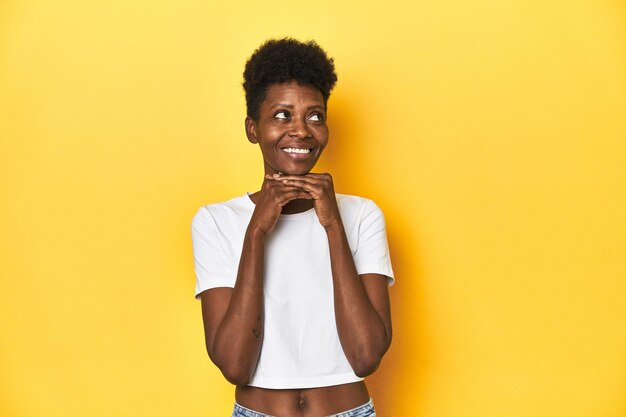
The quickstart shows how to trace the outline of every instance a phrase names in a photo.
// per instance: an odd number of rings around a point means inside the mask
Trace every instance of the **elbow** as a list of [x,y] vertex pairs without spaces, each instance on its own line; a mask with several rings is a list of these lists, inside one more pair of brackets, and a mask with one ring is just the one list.
[[252,377],[252,372],[249,370],[238,361],[229,361],[229,363],[219,363],[214,361],[215,365],[217,365],[220,370],[227,381],[234,385],[239,386],[245,386],[249,384]]
[[348,358],[355,374],[359,377],[363,378],[372,374],[378,369],[384,355],[389,348],[390,340],[377,349],[375,348],[366,349],[365,351],[361,351],[359,355],[353,355],[352,358]]
[[361,357],[351,362],[352,367],[354,372],[358,377],[363,378],[370,375],[375,372],[379,365],[382,359],[382,355],[370,354]]
[[220,370],[227,381],[234,385],[241,386],[248,385],[252,376],[252,372],[243,365],[242,361],[240,361],[230,358],[221,357],[207,348],[211,360]]
[[229,367],[220,367],[221,372],[227,381],[234,385],[240,386],[244,386],[248,385],[251,379],[251,374],[241,367],[235,366]]
[[358,377],[363,378],[370,375],[375,372],[379,365],[381,361],[361,361],[353,366],[354,372]]

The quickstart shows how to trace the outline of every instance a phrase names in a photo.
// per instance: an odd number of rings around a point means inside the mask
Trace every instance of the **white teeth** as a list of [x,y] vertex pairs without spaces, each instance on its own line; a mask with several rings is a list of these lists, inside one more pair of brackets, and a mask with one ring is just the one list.
[[310,149],[289,148],[284,148],[283,150],[288,153],[293,153],[308,154],[310,151]]

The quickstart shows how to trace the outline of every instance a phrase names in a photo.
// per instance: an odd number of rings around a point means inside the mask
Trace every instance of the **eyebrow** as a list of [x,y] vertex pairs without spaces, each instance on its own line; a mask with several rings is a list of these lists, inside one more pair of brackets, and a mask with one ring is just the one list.
[[[291,104],[283,103],[274,103],[270,108],[282,107],[285,108],[291,109],[295,108],[295,106]],[[307,110],[318,109],[323,109],[325,108],[321,105],[315,104],[317,105],[312,105],[307,107]]]

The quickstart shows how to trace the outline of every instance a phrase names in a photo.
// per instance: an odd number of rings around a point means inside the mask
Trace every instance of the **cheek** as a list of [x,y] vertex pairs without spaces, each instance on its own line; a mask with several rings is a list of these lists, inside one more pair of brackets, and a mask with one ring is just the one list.
[[271,126],[264,129],[263,134],[264,142],[268,144],[273,144],[277,142],[285,133],[285,129],[279,126]]
[[263,149],[269,149],[273,147],[278,141],[282,134],[280,129],[274,128],[266,128],[262,131],[262,135],[260,139],[260,144]]
[[272,144],[271,144],[267,142],[263,142],[263,143],[261,146],[261,152],[265,155],[271,155],[273,148]]
[[325,128],[320,128],[316,135],[321,146],[325,147],[328,142],[329,136],[329,132],[327,127]]

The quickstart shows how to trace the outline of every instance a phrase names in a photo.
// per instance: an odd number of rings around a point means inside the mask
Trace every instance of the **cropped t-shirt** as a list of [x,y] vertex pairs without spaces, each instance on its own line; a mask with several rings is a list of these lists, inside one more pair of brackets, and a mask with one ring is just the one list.
[[[341,346],[335,321],[333,287],[328,238],[313,208],[304,212],[280,216],[274,229],[266,238],[263,275],[264,295],[264,337],[259,359],[249,385],[272,389],[288,389],[321,387],[361,381],[352,369]],[[196,280],[195,297],[205,290],[218,287],[234,287],[245,234],[255,206],[247,193],[231,200],[201,207],[192,220],[192,238]],[[374,273],[388,276],[388,285],[393,285],[394,277],[389,254],[384,217],[378,206],[372,200],[350,195],[336,194],[340,214],[358,274]]]

